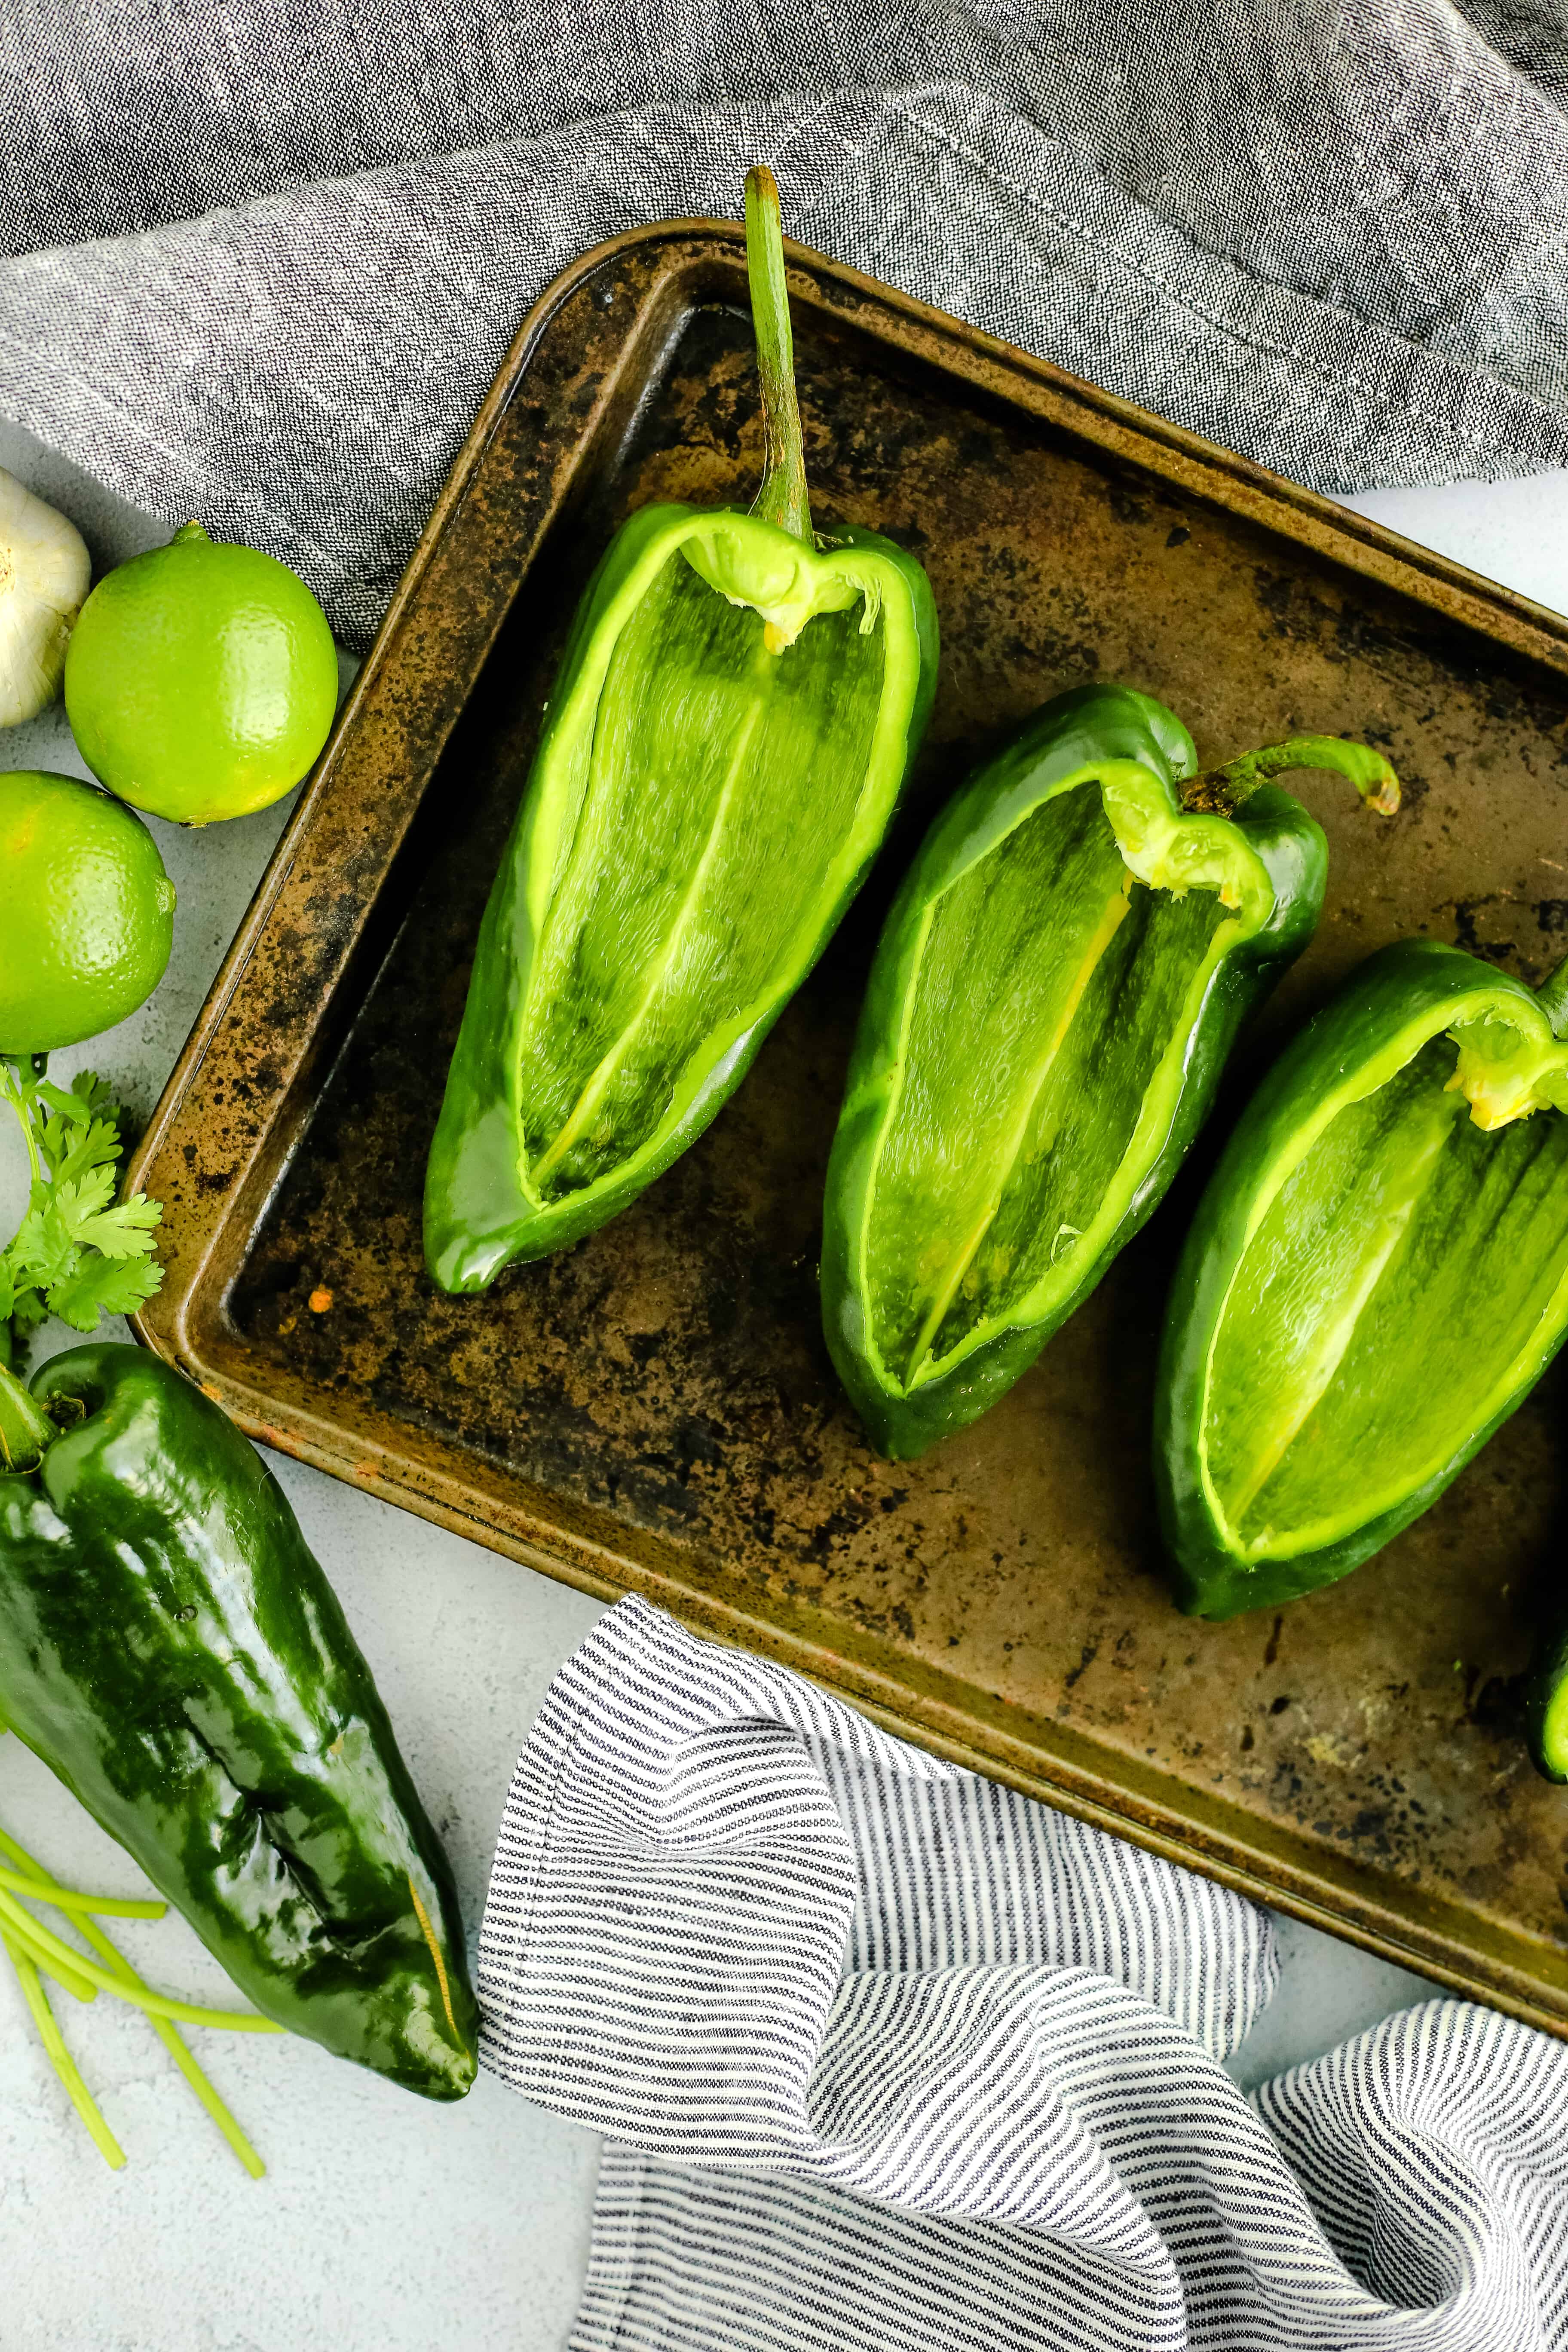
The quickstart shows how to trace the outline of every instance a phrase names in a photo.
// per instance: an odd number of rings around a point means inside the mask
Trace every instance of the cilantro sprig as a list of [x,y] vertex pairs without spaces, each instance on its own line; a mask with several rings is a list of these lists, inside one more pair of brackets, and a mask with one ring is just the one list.
[[0,1362],[6,1357],[6,1334],[22,1342],[51,1314],[86,1333],[105,1315],[132,1313],[159,1289],[163,1274],[153,1255],[162,1206],[140,1192],[116,1202],[122,1151],[123,1115],[107,1082],[90,1073],[79,1073],[68,1090],[47,1081],[41,1058],[0,1058],[0,1094],[20,1122],[29,1158],[31,1182],[26,1210],[14,1238],[0,1255]]

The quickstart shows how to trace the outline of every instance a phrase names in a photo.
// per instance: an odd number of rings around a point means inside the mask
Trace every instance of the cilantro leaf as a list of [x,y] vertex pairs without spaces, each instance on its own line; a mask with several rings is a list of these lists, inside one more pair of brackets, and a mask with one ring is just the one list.
[[162,1272],[153,1255],[162,1206],[140,1192],[116,1203],[114,1197],[122,1151],[123,1116],[107,1082],[90,1073],[79,1073],[68,1092],[45,1079],[40,1065],[0,1061],[0,1092],[22,1125],[35,1174],[26,1210],[9,1246],[0,1253],[0,1325],[8,1319],[14,1335],[23,1339],[52,1312],[82,1331],[91,1331],[102,1314],[132,1314],[161,1287]]
[[56,1222],[73,1242],[79,1243],[84,1226],[106,1210],[114,1193],[115,1168],[111,1165],[89,1169],[79,1179],[62,1180],[57,1177],[46,1194]]
[[51,1187],[39,1179],[32,1186],[30,1203],[7,1254],[15,1267],[33,1282],[43,1286],[64,1279],[72,1271],[79,1253],[68,1228],[59,1215]]
[[36,1085],[36,1095],[45,1107],[43,1116],[36,1121],[34,1130],[39,1155],[48,1171],[57,1179],[82,1165],[116,1162],[121,1152],[123,1115],[101,1081],[95,1081],[91,1097],[74,1091],[68,1094],[40,1080]]
[[33,1082],[33,1096],[58,1116],[73,1121],[84,1120],[89,1115],[87,1105],[75,1091],[65,1091],[41,1077]]
[[90,1331],[103,1314],[131,1314],[156,1292],[162,1283],[162,1269],[145,1257],[116,1260],[100,1257],[83,1257],[76,1273],[66,1282],[51,1287],[47,1297],[48,1310],[79,1330]]
[[112,1123],[121,1124],[121,1115],[111,1084],[91,1071],[80,1071],[71,1080],[71,1090],[83,1103],[91,1117],[109,1119]]
[[54,1167],[56,1181],[78,1178],[89,1169],[100,1166],[117,1168],[121,1148],[120,1131],[116,1124],[94,1118],[84,1129],[79,1129]]
[[12,1330],[18,1338],[26,1339],[47,1319],[48,1311],[41,1293],[35,1287],[30,1286],[16,1292],[11,1313]]
[[153,1230],[162,1221],[162,1205],[139,1192],[114,1206],[96,1211],[66,1212],[78,1247],[95,1250],[106,1258],[117,1260],[150,1255],[153,1247]]

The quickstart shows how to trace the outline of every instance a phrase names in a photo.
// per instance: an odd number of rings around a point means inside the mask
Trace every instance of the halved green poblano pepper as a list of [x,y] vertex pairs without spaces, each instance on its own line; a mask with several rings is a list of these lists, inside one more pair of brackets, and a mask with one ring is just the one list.
[[879,846],[934,693],[938,631],[930,585],[919,563],[890,541],[857,528],[817,537],[807,501],[776,187],[762,169],[746,181],[747,247],[767,436],[765,480],[752,512],[666,503],[641,509],[611,541],[577,614],[526,791],[483,919],[463,1021],[427,1167],[425,1254],[437,1283],[454,1293],[483,1289],[510,1261],[536,1259],[589,1234],[624,1207],[699,1136],[740,1082],[773,1023],[817,958]]
[[1360,967],[1272,1067],[1244,1112],[1199,1205],[1175,1278],[1161,1360],[1154,1464],[1164,1534],[1183,1608],[1211,1619],[1283,1602],[1340,1578],[1375,1553],[1435,1501],[1539,1379],[1568,1332],[1568,966],[1536,992],[1458,949],[1418,939],[1384,948]]
[[1321,911],[1327,856],[1322,832],[1300,803],[1265,779],[1298,767],[1339,770],[1382,810],[1397,807],[1397,782],[1382,754],[1331,738],[1297,738],[1199,777],[1192,738],[1168,709],[1128,688],[1093,686],[1058,697],[962,787],[931,826],[889,915],[873,962],[828,1171],[822,1272],[826,1338],[836,1365],[876,1445],[891,1457],[910,1457],[973,1420],[1017,1380],[1157,1204],[1205,1115],[1240,1023],[1310,938]]

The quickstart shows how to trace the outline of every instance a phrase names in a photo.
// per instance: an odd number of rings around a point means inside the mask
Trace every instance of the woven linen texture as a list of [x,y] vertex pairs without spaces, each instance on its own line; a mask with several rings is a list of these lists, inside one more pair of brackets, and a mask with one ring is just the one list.
[[1274,1988],[1268,1921],[1242,1898],[892,1739],[784,1669],[703,1643],[635,1598],[612,1610],[557,1677],[519,1762],[501,1827],[479,1953],[485,2065],[525,2095],[608,2133],[577,2352],[1542,2352],[1568,2341],[1568,2051],[1514,2021],[1460,2002],[1431,2001],[1245,2098],[1224,2068]]
[[798,238],[1319,488],[1496,477],[1568,464],[1568,58],[1562,0],[0,0],[0,408],[121,493],[161,515],[263,544],[302,571],[350,641],[372,633],[504,348],[535,294],[579,251],[651,218],[738,214],[745,164],[770,161]]

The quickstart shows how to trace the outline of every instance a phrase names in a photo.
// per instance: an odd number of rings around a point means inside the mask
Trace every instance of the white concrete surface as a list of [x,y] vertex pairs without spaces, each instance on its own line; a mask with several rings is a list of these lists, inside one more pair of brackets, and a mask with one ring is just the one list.
[[[84,2011],[60,1997],[64,2031],[131,2161],[110,2175],[81,2130],[39,2048],[7,1969],[0,1974],[0,2336],[8,2352],[545,2352],[566,2342],[587,2247],[595,2139],[483,2079],[460,2108],[434,2109],[295,2041],[201,2035],[201,2054],[271,2168],[260,2184],[246,2179],[191,2100],[142,2020],[105,1998]],[[310,1539],[329,1568],[389,1704],[415,1774],[453,1854],[470,1928],[478,1924],[494,1827],[517,1748],[550,1676],[599,1613],[584,1597],[285,1459],[274,1461]],[[55,1067],[89,1063],[115,1081],[134,1112],[149,1112],[289,810],[286,803],[260,816],[194,835],[154,824],[181,903],[168,977],[141,1013]],[[1523,483],[1368,494],[1362,509],[1557,607],[1568,607],[1568,474]],[[1426,1992],[1420,1980],[1284,1921],[1284,1988],[1237,2063],[1243,2080],[1258,2080]],[[75,1883],[135,1893],[138,1874],[14,1739],[0,1742],[0,1822]],[[85,531],[101,566],[167,535],[25,437],[0,425],[0,463],[63,507]],[[178,1919],[124,1931],[126,1946],[156,1983],[197,2000],[224,2000],[223,1977]],[[82,770],[59,711],[0,736],[0,765]],[[0,1229],[13,1229],[23,1190],[20,1143],[0,1132]]]

